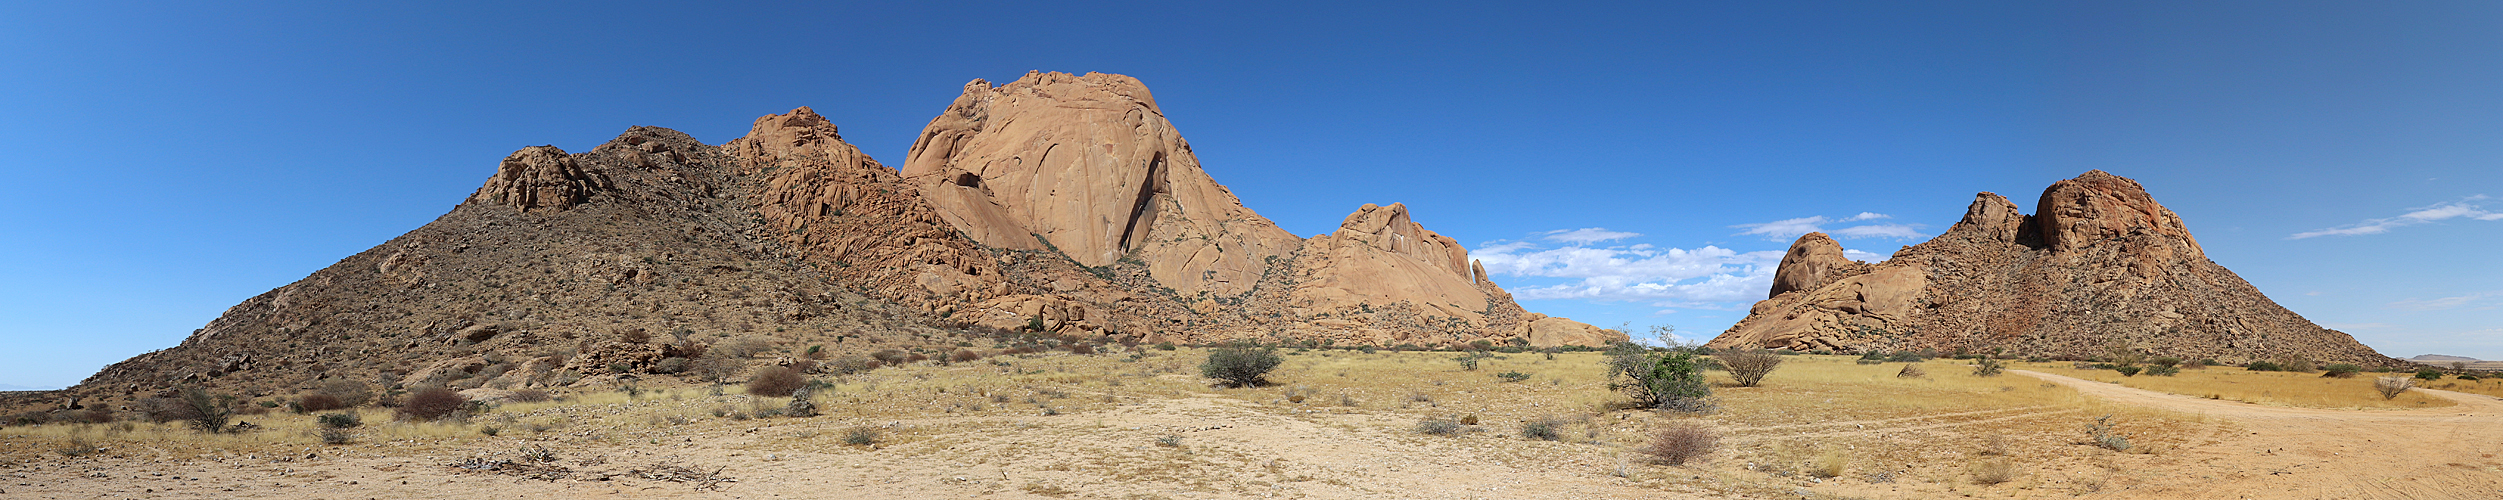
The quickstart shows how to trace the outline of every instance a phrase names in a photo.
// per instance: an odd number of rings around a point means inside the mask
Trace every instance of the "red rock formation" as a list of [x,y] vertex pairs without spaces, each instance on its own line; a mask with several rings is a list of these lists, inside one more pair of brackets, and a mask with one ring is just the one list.
[[[2377,365],[2395,362],[2339,332],[2322,328],[2272,302],[2258,290],[2207,258],[2178,216],[2158,204],[2137,182],[2096,170],[2050,186],[2041,197],[2044,212],[2029,219],[2004,197],[1980,192],[1957,225],[1932,240],[1908,248],[1859,274],[1793,273],[1793,257],[1786,257],[1777,277],[1774,297],[1756,304],[1746,318],[1708,344],[1715,347],[1755,346],[1860,351],[1935,350],[2089,358],[2129,352],[2228,362],[2292,358]],[[1802,237],[1791,252],[1801,262],[1831,262],[1815,256],[1832,244],[1829,239]]]

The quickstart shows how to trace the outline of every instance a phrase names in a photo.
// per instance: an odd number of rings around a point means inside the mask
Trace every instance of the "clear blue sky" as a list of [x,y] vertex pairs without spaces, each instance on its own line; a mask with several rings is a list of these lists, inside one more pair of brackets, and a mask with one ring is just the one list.
[[915,133],[971,79],[1010,80],[1030,70],[1121,72],[1145,80],[1211,172],[1256,210],[1301,236],[1326,232],[1361,203],[1407,202],[1419,221],[1474,248],[1531,309],[1608,326],[1673,324],[1692,339],[1718,334],[1763,293],[1775,252],[1806,227],[1842,234],[1847,248],[1882,255],[1951,226],[1975,191],[2002,192],[2029,211],[2043,186],[2096,167],[2139,180],[2188,222],[2212,257],[2295,311],[2396,356],[2435,353],[2503,358],[2503,159],[2503,2],[2257,2],[1823,2],[1585,6],[1447,3],[1374,6],[1348,2],[1204,8],[1173,1],[1060,7],[1053,2],[721,6],[586,4],[516,7],[495,3],[122,4],[102,2],[0,3],[0,317],[0,385],[63,387],[118,359],[173,345],[232,305],[432,220],[478,187],[507,152],[543,143],[581,152],[636,124],[673,127],[715,144],[738,136],[759,115],[812,105],[876,158],[898,164]]

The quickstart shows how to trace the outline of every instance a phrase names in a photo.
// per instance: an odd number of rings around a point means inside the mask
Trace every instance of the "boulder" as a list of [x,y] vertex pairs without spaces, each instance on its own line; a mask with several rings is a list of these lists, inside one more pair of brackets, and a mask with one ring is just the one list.
[[589,200],[591,195],[611,187],[607,177],[583,168],[564,151],[553,146],[533,146],[515,152],[501,162],[495,175],[470,197],[470,202],[508,205],[525,212],[535,209],[562,211]]

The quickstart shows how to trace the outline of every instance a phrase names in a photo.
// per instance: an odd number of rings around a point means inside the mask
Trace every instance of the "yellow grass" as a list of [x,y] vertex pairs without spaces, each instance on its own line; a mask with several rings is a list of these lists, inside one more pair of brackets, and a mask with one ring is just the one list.
[[2427,408],[2452,406],[2457,403],[2411,390],[2387,401],[2372,387],[2375,377],[2407,374],[2361,373],[2352,378],[2327,378],[2315,373],[2253,371],[2232,367],[2216,367],[2183,370],[2176,376],[2141,375],[2130,377],[2108,369],[2077,369],[2068,363],[2026,363],[2025,369],[2103,382],[2115,382],[2128,387],[2198,397],[2242,401],[2256,404],[2315,408],[2380,409]]
[[[1943,360],[1924,363],[1926,378],[1897,378],[1903,363],[1859,365],[1849,356],[1790,356],[1757,387],[1733,387],[1726,373],[1711,373],[1720,412],[1699,416],[1616,410],[1625,397],[1608,388],[1600,353],[1502,354],[1466,371],[1450,352],[1284,351],[1286,362],[1268,376],[1273,386],[1217,389],[1197,373],[1204,349],[1127,354],[1002,357],[952,365],[916,364],[824,379],[835,386],[814,396],[823,415],[813,419],[741,419],[783,405],[788,399],[747,397],[738,386],[664,385],[668,379],[647,380],[637,396],[609,389],[574,391],[553,402],[508,404],[462,423],[396,423],[387,410],[365,409],[355,444],[321,445],[313,416],[278,413],[240,418],[264,427],[252,433],[208,435],[175,424],[49,425],[0,429],[6,460],[27,460],[79,441],[131,456],[406,454],[409,450],[494,449],[570,443],[672,447],[710,439],[736,439],[734,447],[759,453],[867,453],[842,441],[848,428],[881,428],[880,452],[980,463],[995,454],[1122,442],[1076,466],[1122,481],[1217,485],[1254,459],[1222,448],[1148,446],[1156,436],[1105,426],[1093,412],[1152,402],[1221,398],[1251,403],[1233,406],[1311,423],[1318,432],[1379,435],[1425,447],[1460,439],[1490,447],[1473,453],[1509,463],[1560,462],[1598,449],[1630,469],[1628,480],[1668,490],[1757,495],[1787,493],[1773,478],[1894,476],[1899,480],[1974,488],[1967,465],[1985,454],[2020,465],[2004,489],[2065,488],[2065,479],[2029,473],[2027,467],[2079,468],[2102,451],[2085,445],[2084,425],[2109,414],[2141,452],[2164,453],[2222,425],[2200,417],[2113,405],[2023,375],[1974,376],[1969,365]],[[1680,420],[1702,421],[1724,437],[1707,470],[1643,466],[1637,450],[1661,425]],[[1412,431],[1420,418],[1477,416],[1479,431],[1460,438],[1425,436]],[[1521,424],[1542,417],[1564,422],[1561,443],[1517,439]],[[1004,433],[1047,438],[1005,449],[968,446]],[[1508,371],[1530,375],[1518,383],[1497,376]],[[1057,492],[1058,485],[1042,484],[1028,493]]]

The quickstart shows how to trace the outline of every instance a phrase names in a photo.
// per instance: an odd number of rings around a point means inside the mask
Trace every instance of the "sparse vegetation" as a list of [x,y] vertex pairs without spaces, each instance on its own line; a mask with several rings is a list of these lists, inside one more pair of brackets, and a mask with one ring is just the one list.
[[333,429],[344,429],[358,427],[362,425],[360,416],[353,412],[323,414],[317,417],[317,422],[321,427]]
[[1465,431],[1463,424],[1453,419],[1442,417],[1428,417],[1419,421],[1415,428],[1418,433],[1437,436],[1455,436]]
[[1736,383],[1742,387],[1755,387],[1771,372],[1784,361],[1780,355],[1761,349],[1733,349],[1713,355],[1729,372]]
[[1921,378],[1927,376],[1926,371],[1916,364],[1906,364],[1895,376],[1899,378]]
[[2004,457],[1995,457],[1980,460],[1973,463],[1970,471],[1974,483],[1980,485],[1995,485],[2008,482],[2014,478],[2014,467],[2011,461]]
[[2089,425],[2087,430],[2090,438],[2090,443],[2099,447],[2115,451],[2129,451],[2132,446],[2129,440],[2124,436],[2114,433],[2114,424],[2110,421],[2115,415],[2109,414],[2096,418],[2095,423]]
[[1521,382],[1530,379],[1533,375],[1516,371],[1510,371],[1497,374],[1498,378],[1506,382]]
[[847,445],[858,446],[870,446],[879,442],[883,438],[883,433],[875,427],[855,427],[845,432],[842,438],[842,442]]
[[185,387],[181,392],[178,400],[181,408],[187,412],[183,417],[196,428],[204,432],[213,433],[225,432],[229,430],[227,424],[234,413],[228,404],[230,397],[214,397],[198,387]]
[[1552,417],[1544,417],[1524,423],[1521,429],[1521,436],[1526,439],[1549,441],[1556,441],[1562,438],[1562,430],[1567,423],[1563,420]]

